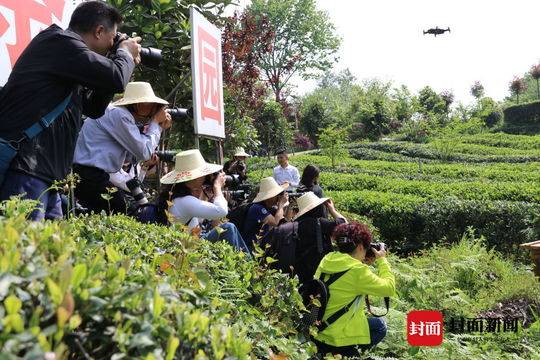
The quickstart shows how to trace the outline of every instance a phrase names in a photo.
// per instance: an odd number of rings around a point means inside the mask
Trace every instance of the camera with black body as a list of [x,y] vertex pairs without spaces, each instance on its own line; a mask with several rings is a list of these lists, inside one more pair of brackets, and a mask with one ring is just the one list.
[[[161,62],[163,58],[162,54],[162,50],[150,47],[142,47],[140,52],[141,62],[144,65],[150,68],[155,69],[159,68]],[[128,39],[128,35],[118,32],[115,36],[113,46],[108,53],[112,54],[116,53],[117,50],[121,42]]]
[[374,257],[375,255],[374,250],[379,251],[388,249],[385,243],[379,242],[375,242],[377,243],[372,243],[371,242],[369,250],[368,248],[366,252],[366,257]]
[[172,120],[177,122],[183,120],[187,118],[192,118],[193,116],[193,109],[191,108],[180,108],[177,107],[173,108],[167,109],[167,111],[171,116]]
[[159,158],[161,161],[168,162],[175,162],[176,153],[175,151],[165,150],[163,151],[157,151],[156,154]]
[[135,177],[130,180],[126,182],[126,185],[130,191],[137,205],[140,206],[144,205],[148,203],[148,200],[144,192],[141,188],[142,185],[139,179]]

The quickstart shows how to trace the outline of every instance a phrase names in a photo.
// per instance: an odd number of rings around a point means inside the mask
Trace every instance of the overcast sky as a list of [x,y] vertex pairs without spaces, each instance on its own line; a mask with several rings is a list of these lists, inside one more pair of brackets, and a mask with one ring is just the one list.
[[[343,40],[340,52],[340,61],[335,65],[336,69],[349,68],[358,79],[378,78],[384,80],[391,80],[397,84],[404,84],[416,91],[429,84],[437,91],[448,89],[453,91],[457,101],[470,102],[472,98],[469,93],[470,85],[478,79],[484,85],[487,95],[499,100],[508,94],[508,84],[515,75],[521,75],[540,59],[540,0],[516,0],[512,1],[496,0],[406,0],[317,0],[319,8],[326,10]],[[450,27],[452,32],[439,36],[423,35],[421,31],[436,26],[443,28]],[[298,82],[297,92],[301,93],[311,90],[314,86],[313,82]],[[242,0],[240,4],[245,5],[248,1]]]

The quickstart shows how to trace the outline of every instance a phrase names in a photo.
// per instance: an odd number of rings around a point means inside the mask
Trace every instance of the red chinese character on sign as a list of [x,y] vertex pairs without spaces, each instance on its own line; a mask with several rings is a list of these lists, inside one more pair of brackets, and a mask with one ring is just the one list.
[[[15,44],[7,44],[11,65],[13,66],[22,52],[31,40],[30,20],[34,20],[48,26],[52,24],[52,15],[61,20],[65,4],[65,0],[41,0],[42,3],[32,0],[0,0],[0,6],[14,11],[15,23],[10,25],[15,28],[16,40]],[[0,13],[0,37],[3,36],[10,27],[8,21]]]
[[221,93],[222,89],[221,78],[221,59],[219,55],[219,39],[213,36],[199,26],[198,29],[198,48],[199,54],[198,59],[199,74],[198,78],[201,94],[201,102],[200,106],[202,119],[217,121],[221,126],[222,120],[222,114]]
[[437,346],[441,344],[443,340],[443,330],[444,322],[442,313],[438,311],[412,311],[407,316],[407,337],[408,343],[412,346]]

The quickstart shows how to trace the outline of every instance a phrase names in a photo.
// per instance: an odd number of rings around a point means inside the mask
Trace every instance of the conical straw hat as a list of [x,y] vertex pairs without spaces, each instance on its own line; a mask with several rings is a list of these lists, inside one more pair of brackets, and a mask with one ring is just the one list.
[[168,173],[161,178],[161,183],[166,184],[171,184],[185,182],[211,174],[215,173],[223,169],[222,165],[212,164],[206,162],[197,148],[192,150],[182,151],[175,156],[175,166],[174,170]]
[[260,202],[274,197],[278,195],[284,191],[289,186],[288,184],[278,185],[278,184],[273,177],[267,177],[262,179],[260,184],[259,191],[256,197],[252,202]]

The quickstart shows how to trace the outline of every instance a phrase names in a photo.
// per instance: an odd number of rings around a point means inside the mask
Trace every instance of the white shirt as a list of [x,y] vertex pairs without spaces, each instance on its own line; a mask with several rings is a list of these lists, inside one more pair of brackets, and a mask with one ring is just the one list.
[[200,222],[205,219],[216,220],[227,216],[228,212],[228,207],[227,202],[223,195],[215,197],[213,203],[201,200],[191,195],[175,198],[169,212],[174,218],[174,222],[182,224],[185,224],[189,221],[187,225],[190,230],[198,226]]
[[297,187],[300,182],[300,177],[299,172],[297,168],[291,165],[289,165],[285,168],[279,165],[273,169],[273,177],[279,185],[281,185],[286,182],[288,182],[290,186]]

